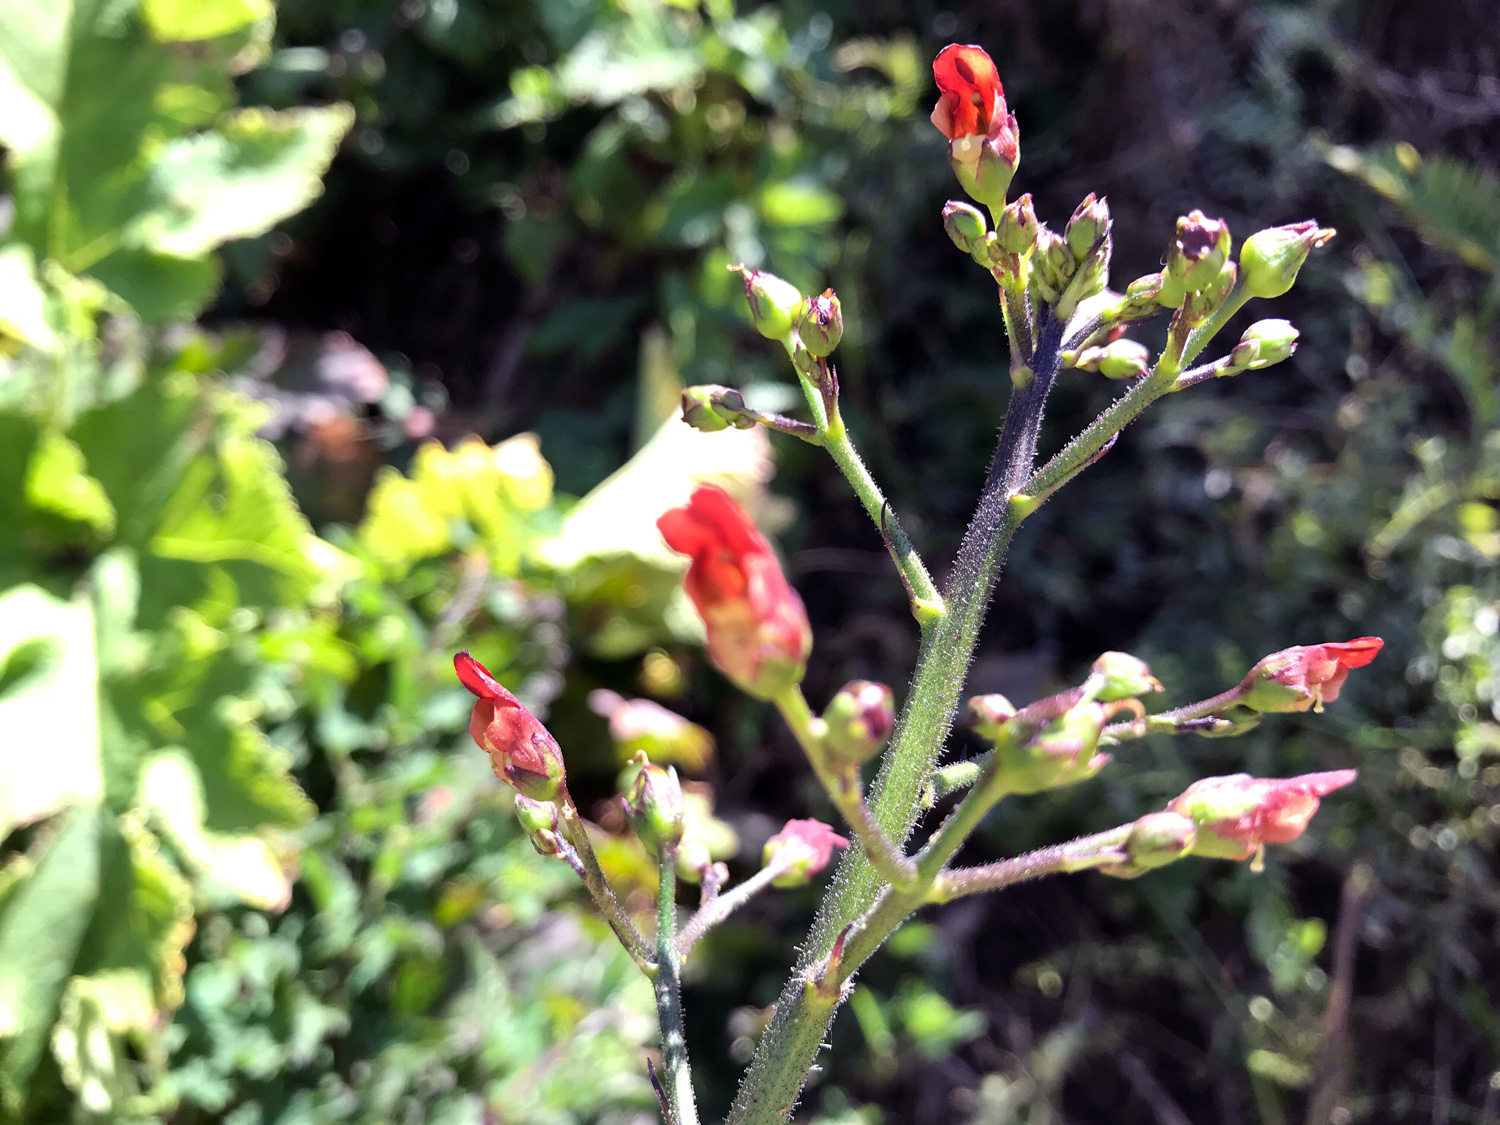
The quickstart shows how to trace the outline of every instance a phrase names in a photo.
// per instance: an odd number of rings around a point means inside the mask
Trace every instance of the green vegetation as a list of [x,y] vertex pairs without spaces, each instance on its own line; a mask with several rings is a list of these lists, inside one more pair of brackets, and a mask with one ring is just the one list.
[[[981,646],[976,691],[1058,686],[1107,645],[1135,650],[1190,699],[1282,645],[1379,632],[1388,650],[1315,726],[1293,719],[1229,743],[1142,740],[1116,755],[1133,782],[998,810],[976,852],[1007,855],[1150,811],[1204,773],[1359,767],[1362,781],[1324,830],[1260,874],[1190,861],[1123,886],[1089,875],[909,925],[870,963],[804,1104],[810,1119],[1040,1121],[1243,1121],[1485,1122],[1497,1113],[1493,846],[1500,829],[1500,450],[1495,331],[1500,257],[1491,118],[1443,117],[1412,74],[1480,75],[1488,20],[1427,13],[1429,36],[1374,3],[1253,4],[1211,20],[1187,4],[1027,16],[981,4],[875,12],[858,5],[339,0],[0,0],[0,1120],[6,1122],[623,1122],[656,1112],[642,1060],[655,1041],[650,992],[577,895],[571,874],[534,854],[464,728],[470,699],[451,677],[451,650],[466,646],[550,721],[589,800],[612,793],[622,757],[586,700],[591,687],[658,696],[714,733],[719,756],[698,769],[753,866],[770,815],[832,817],[787,739],[707,670],[651,516],[706,474],[758,495],[775,456],[790,574],[812,608],[819,650],[838,655],[807,691],[817,706],[853,676],[900,683],[916,632],[857,501],[795,441],[663,425],[682,382],[736,385],[759,410],[791,410],[794,395],[744,316],[735,262],[840,291],[845,418],[925,556],[941,566],[962,533],[1007,396],[999,315],[936,229],[950,174],[926,123],[931,50],[949,37],[988,44],[1027,129],[1027,183],[1053,221],[1101,186],[1123,229],[1159,231],[1177,209],[1212,199],[1238,233],[1314,214],[1341,234],[1284,305],[1306,343],[1283,369],[1241,377],[1235,396],[1177,396],[1026,527]],[[707,1115],[722,1113],[814,900],[795,896],[714,934],[689,980],[690,1038]],[[369,407],[342,406],[372,471],[349,486],[266,389],[269,328],[350,329],[390,374]],[[1078,372],[1059,385],[1056,434],[1078,429],[1115,391]],[[622,845],[601,855],[620,886],[654,887],[651,864]],[[1160,246],[1124,244],[1119,270],[1159,268]],[[1144,144],[1150,116],[1176,120],[1168,150]],[[447,447],[417,444],[419,411],[432,409]],[[734,833],[712,821],[717,855],[734,861]]]

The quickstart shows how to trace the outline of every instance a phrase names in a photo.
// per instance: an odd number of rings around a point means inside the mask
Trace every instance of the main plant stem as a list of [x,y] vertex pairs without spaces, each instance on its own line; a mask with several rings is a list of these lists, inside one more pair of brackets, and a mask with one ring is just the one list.
[[[962,542],[940,616],[925,634],[921,655],[896,734],[871,791],[871,810],[884,835],[899,846],[908,838],[919,812],[918,796],[942,749],[954,716],[990,596],[1021,513],[1012,500],[1032,471],[1043,410],[1059,369],[1062,328],[1044,309],[1038,320],[1035,351],[1023,357],[1034,374],[1030,382],[1013,393],[980,503]],[[780,1125],[789,1117],[838,1004],[810,986],[841,933],[869,911],[883,884],[863,850],[850,850],[823,904],[799,963],[782,992],[774,1018],[762,1038],[728,1118],[729,1125]]]
[[663,1086],[671,1118],[669,1125],[699,1125],[686,1046],[684,1021],[680,993],[680,973],[681,957],[677,946],[676,889],[677,848],[675,844],[664,844],[660,850],[658,909],[656,944],[657,968],[653,983],[662,1038]]

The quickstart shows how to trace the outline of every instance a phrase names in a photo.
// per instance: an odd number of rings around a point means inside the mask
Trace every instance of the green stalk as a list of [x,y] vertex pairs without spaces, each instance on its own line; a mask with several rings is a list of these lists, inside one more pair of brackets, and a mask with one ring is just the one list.
[[[872,789],[871,810],[881,831],[899,847],[907,840],[920,810],[917,798],[943,747],[955,713],[991,593],[1020,516],[1012,499],[1032,470],[1043,409],[1059,369],[1062,327],[1044,314],[1038,325],[1036,352],[1027,359],[1036,377],[1011,397],[997,450],[978,508],[961,545],[941,616],[925,634],[921,656],[896,733]],[[819,912],[802,957],[782,993],[774,1017],[761,1040],[728,1118],[729,1125],[781,1125],[790,1113],[837,1007],[812,985],[840,934],[867,913],[881,891],[881,879],[862,850],[848,853]]]
[[658,967],[653,983],[662,1038],[663,1086],[672,1117],[671,1125],[699,1125],[685,1040],[685,1030],[680,993],[680,955],[677,947],[676,882],[677,849],[675,844],[663,844],[660,850],[656,954]]
[[887,539],[890,551],[912,599],[914,613],[925,632],[943,611],[943,601],[921,559],[900,525],[899,520],[852,444],[835,401],[821,433],[821,442],[846,478],[872,520]]

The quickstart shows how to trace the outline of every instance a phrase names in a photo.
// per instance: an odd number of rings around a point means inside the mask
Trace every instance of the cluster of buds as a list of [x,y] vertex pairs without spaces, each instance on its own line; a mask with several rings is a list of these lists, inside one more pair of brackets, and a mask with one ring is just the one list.
[[1139,717],[1145,713],[1138,696],[1162,690],[1146,663],[1126,653],[1108,652],[1097,659],[1084,685],[1016,709],[1004,695],[991,694],[972,697],[968,702],[968,725],[976,734],[994,744],[994,756],[987,771],[988,781],[1007,793],[1026,795],[1075,784],[1095,776],[1110,760],[1109,755],[1097,752],[1104,726],[1125,710]]
[[743,509],[720,488],[703,485],[694,491],[687,505],[669,510],[656,523],[669,548],[691,558],[683,586],[705,625],[709,658],[727,677],[750,696],[768,701],[801,681],[811,646],[811,631],[802,601],[786,580],[773,551]]

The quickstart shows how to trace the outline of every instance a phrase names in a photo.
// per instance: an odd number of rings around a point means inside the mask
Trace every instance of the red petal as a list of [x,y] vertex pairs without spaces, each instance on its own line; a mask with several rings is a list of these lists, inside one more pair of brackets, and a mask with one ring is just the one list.
[[1346,668],[1356,668],[1369,664],[1383,647],[1383,639],[1376,637],[1364,637],[1345,642],[1328,643],[1320,646],[1342,665]]
[[510,693],[492,677],[486,668],[465,650],[456,654],[454,658],[455,669],[460,680],[469,691],[481,699],[495,700],[509,698]]
[[989,133],[992,116],[998,108],[1003,108],[1003,89],[994,62],[981,46],[950,44],[939,53],[933,64],[934,77],[948,110],[946,119],[950,128],[944,129],[934,113],[934,123],[950,138]]

